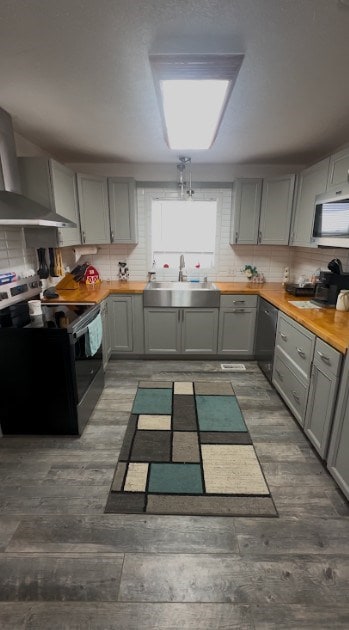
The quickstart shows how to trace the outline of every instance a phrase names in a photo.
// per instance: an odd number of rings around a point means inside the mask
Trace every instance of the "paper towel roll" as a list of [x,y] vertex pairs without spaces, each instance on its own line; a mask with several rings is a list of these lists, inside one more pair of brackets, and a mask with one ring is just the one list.
[[86,255],[97,254],[97,247],[95,246],[79,246],[75,248],[74,247],[75,262],[77,262],[81,256]]

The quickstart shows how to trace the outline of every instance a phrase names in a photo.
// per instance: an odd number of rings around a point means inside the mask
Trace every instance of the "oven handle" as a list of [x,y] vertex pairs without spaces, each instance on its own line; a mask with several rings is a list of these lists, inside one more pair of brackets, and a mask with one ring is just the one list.
[[73,333],[73,337],[76,341],[78,339],[87,333],[87,327],[86,327],[83,329]]
[[94,309],[93,316],[87,323],[87,325],[82,329],[80,329],[75,332],[74,331],[72,337],[73,335],[74,340],[76,340],[87,333],[88,328],[88,324],[92,323],[97,316],[100,312],[100,308],[98,306],[97,309]]

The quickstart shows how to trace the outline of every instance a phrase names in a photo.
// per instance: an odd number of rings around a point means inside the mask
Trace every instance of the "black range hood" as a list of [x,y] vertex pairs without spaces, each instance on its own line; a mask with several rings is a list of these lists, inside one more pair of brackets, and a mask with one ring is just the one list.
[[20,182],[11,115],[0,107],[0,225],[24,226],[67,227],[73,228],[77,227],[76,223],[56,213],[52,210],[22,195],[20,188]]

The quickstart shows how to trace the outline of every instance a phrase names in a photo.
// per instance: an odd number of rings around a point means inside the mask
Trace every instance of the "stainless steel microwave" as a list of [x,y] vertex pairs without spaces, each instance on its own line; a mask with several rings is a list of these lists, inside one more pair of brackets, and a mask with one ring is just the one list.
[[315,212],[313,230],[313,236],[317,244],[321,246],[338,247],[349,248],[349,185],[345,185],[337,191],[334,191],[315,196]]

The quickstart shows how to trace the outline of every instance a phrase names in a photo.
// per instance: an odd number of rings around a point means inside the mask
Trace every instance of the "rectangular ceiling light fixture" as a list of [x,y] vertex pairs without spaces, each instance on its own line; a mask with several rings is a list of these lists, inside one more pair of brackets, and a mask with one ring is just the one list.
[[149,58],[152,70],[167,143],[171,149],[182,150],[196,150],[209,149],[214,141],[244,57],[241,53],[230,55],[151,55]]

